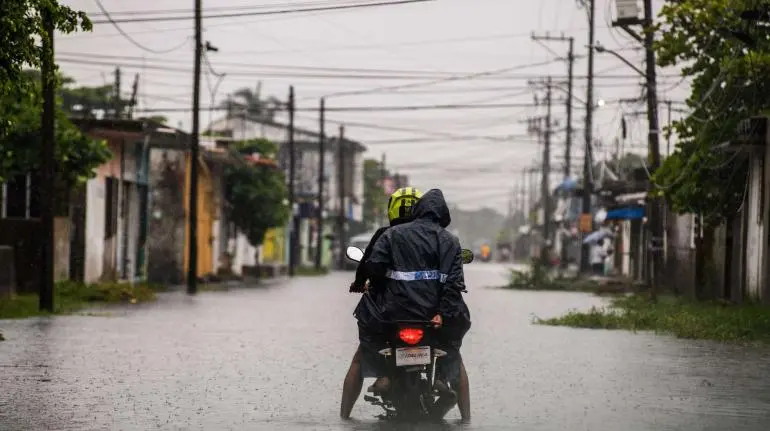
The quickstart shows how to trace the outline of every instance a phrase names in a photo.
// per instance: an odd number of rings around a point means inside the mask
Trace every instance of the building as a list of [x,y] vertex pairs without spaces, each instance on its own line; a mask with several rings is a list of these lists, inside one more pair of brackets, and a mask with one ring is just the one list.
[[[333,241],[336,220],[343,213],[348,226],[362,224],[363,214],[363,154],[366,149],[362,144],[351,140],[327,137],[324,155],[324,225],[321,233],[325,238],[321,260],[328,266],[331,256],[329,252]],[[296,202],[295,213],[299,219],[298,241],[299,245],[298,262],[302,265],[311,265],[314,260],[318,231],[316,220],[320,158],[318,133],[302,129],[295,128],[294,134],[295,150],[295,190]],[[213,122],[208,126],[208,131],[211,135],[228,137],[234,140],[267,139],[278,144],[278,163],[288,177],[289,171],[288,126],[275,121],[245,116],[229,116]],[[273,255],[277,247],[271,245],[270,250]],[[342,184],[342,199],[340,197],[340,184]],[[289,235],[281,235],[287,242]],[[285,243],[282,250],[289,250]],[[276,243],[271,238],[271,244]],[[340,205],[341,199],[345,203]]]
[[189,144],[189,137],[184,133],[157,123],[139,120],[111,119],[71,119],[90,138],[106,140],[113,157],[109,161],[97,168],[95,177],[89,180],[84,189],[74,195],[70,203],[72,210],[70,218],[71,240],[69,254],[71,278],[91,282],[102,280],[131,280],[147,278],[148,244],[153,242],[148,219],[150,204],[150,167],[151,153],[156,150],[171,149],[185,152]]

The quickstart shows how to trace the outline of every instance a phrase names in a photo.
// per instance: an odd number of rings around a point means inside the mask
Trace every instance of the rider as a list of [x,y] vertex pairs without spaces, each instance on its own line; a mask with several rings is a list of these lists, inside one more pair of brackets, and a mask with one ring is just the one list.
[[[458,405],[463,419],[470,420],[469,384],[459,351],[463,337],[470,327],[470,313],[462,297],[465,287],[462,254],[459,240],[445,229],[451,222],[450,213],[442,192],[436,188],[424,194],[413,210],[413,221],[392,228],[383,233],[374,245],[371,254],[364,263],[367,273],[375,277],[384,277],[386,281],[380,295],[381,318],[386,321],[407,320],[432,320],[437,327],[441,327],[440,336],[444,341],[441,347],[449,354],[440,361],[442,365],[437,374],[458,391]],[[390,387],[387,377],[380,376],[382,390]],[[446,384],[440,380],[436,385],[439,390]]]
[[[362,297],[354,313],[358,319],[359,335],[360,343],[355,353],[344,382],[341,406],[341,417],[348,418],[359,395],[362,387],[364,377],[376,377],[380,373],[377,369],[383,365],[375,347],[377,342],[376,329],[370,325],[373,307],[369,305],[377,302],[378,289],[366,289],[366,281],[370,278],[363,264],[371,254],[373,246],[381,235],[389,228],[412,220],[412,210],[422,196],[421,192],[413,187],[405,187],[397,190],[390,196],[387,207],[389,222],[389,226],[380,227],[374,234],[364,253],[356,272],[355,280],[350,287],[350,292],[365,293],[369,296]],[[374,392],[384,383],[381,377],[368,390]],[[372,277],[371,283],[375,285],[382,284],[383,280]]]

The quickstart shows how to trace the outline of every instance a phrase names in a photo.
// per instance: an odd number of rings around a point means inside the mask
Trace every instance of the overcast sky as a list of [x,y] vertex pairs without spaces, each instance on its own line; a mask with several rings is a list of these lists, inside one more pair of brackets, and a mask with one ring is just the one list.
[[[286,99],[290,84],[295,86],[299,108],[311,111],[297,113],[297,125],[316,130],[318,98],[328,94],[327,107],[365,106],[371,108],[362,112],[328,112],[328,134],[335,134],[339,123],[346,123],[346,135],[367,145],[367,157],[380,158],[384,152],[389,166],[410,176],[415,187],[443,189],[447,198],[468,209],[489,206],[504,212],[515,186],[522,181],[520,171],[538,161],[542,150],[534,137],[527,137],[526,118],[546,113],[544,107],[534,107],[536,93],[541,101],[545,93],[530,86],[528,80],[551,75],[555,81],[566,81],[567,64],[556,59],[567,54],[567,43],[548,42],[544,45],[531,41],[531,32],[575,37],[575,98],[585,102],[587,15],[575,0],[438,0],[422,3],[296,14],[204,18],[205,39],[220,50],[207,54],[214,72],[226,74],[214,93],[216,78],[206,66],[202,89],[202,107],[223,102],[227,94],[243,87],[255,87],[261,80],[263,94]],[[61,70],[85,86],[112,83],[115,64],[123,69],[123,91],[128,97],[135,74],[139,74],[139,109],[174,109],[164,114],[187,131],[192,119],[188,109],[192,101],[193,21],[185,20],[118,24],[140,47],[128,40],[110,23],[95,24],[93,33],[60,36],[55,44]],[[619,103],[617,99],[640,97],[642,79],[632,69],[609,54],[595,55],[596,84],[595,99],[607,101],[595,114],[595,134],[605,144],[595,152],[601,156],[614,149],[613,139],[619,135],[621,117],[626,113],[630,135],[624,149],[646,155],[646,117],[633,114],[645,110],[645,104]],[[204,15],[260,12],[376,1],[372,0],[290,0],[282,1],[204,0]],[[614,1],[597,0],[596,40],[643,68],[643,53],[635,40],[609,25],[615,14]],[[159,10],[177,11],[169,15],[185,18],[193,10],[193,0],[101,0],[115,20],[142,17]],[[659,98],[682,101],[688,96],[688,83],[678,78],[678,71],[659,69]],[[506,107],[385,112],[371,109],[385,106],[500,104]],[[573,165],[582,160],[584,106],[575,101]],[[564,157],[564,133],[553,135],[552,166],[561,173]],[[65,4],[92,13],[92,20],[105,21],[94,0],[64,0]],[[554,91],[553,119],[565,126],[564,91]],[[200,115],[203,128],[218,113]],[[660,114],[662,125],[668,120],[664,104]],[[357,92],[362,94],[333,96],[342,92]]]

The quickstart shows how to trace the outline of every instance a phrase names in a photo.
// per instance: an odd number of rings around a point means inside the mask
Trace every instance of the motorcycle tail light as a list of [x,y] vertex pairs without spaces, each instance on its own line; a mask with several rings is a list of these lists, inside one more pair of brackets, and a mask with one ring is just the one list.
[[405,343],[409,345],[414,345],[418,343],[422,340],[423,336],[423,330],[416,328],[404,328],[400,330],[399,335],[400,339]]

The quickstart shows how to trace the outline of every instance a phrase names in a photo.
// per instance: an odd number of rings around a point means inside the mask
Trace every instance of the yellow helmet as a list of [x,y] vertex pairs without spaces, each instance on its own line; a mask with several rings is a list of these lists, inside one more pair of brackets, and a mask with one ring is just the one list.
[[412,211],[418,200],[422,198],[422,192],[413,187],[407,187],[403,188],[400,188],[391,195],[388,202],[388,217],[392,225],[396,221],[404,221],[411,219]]

